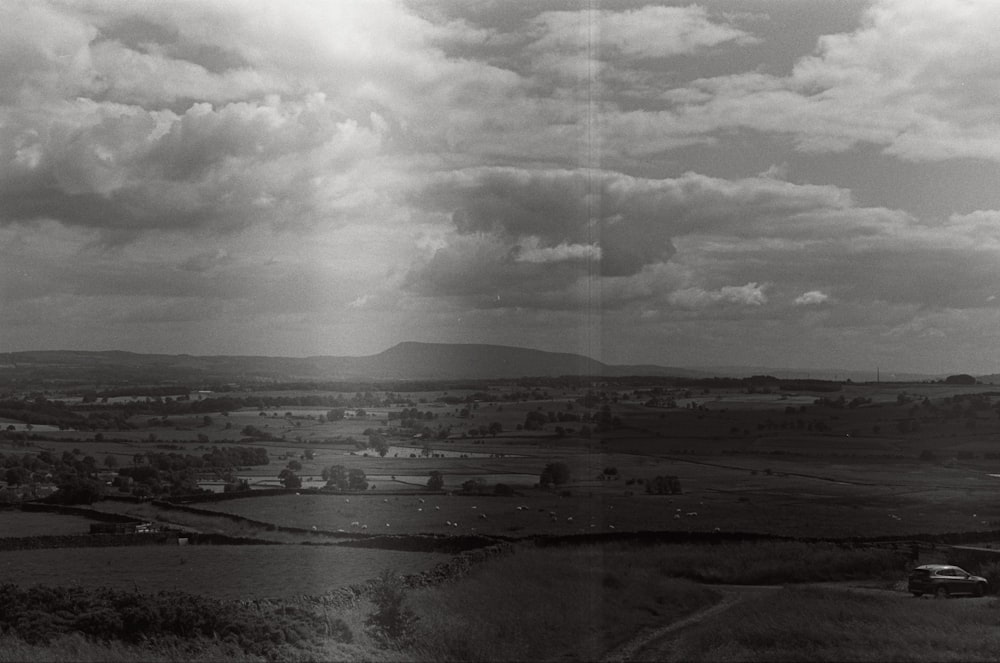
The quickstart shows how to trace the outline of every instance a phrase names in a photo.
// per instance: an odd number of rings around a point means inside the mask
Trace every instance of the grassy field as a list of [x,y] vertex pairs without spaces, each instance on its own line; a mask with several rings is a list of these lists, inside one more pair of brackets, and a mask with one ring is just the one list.
[[737,605],[720,617],[695,625],[650,657],[636,660],[699,661],[927,661],[995,661],[1000,644],[1000,632],[997,628],[998,611],[996,601],[920,601],[894,595],[869,595],[814,588],[792,588]]
[[[376,608],[370,599],[329,613],[327,619],[341,620],[351,635],[298,653],[290,649],[286,660],[508,661],[597,660],[645,630],[665,626],[719,603],[724,591],[689,578],[742,584],[854,579],[890,587],[905,575],[897,560],[887,553],[842,550],[833,546],[782,543],[729,546],[637,546],[616,544],[553,548],[521,547],[511,555],[484,562],[457,581],[406,592],[402,606],[417,618],[405,640],[384,648],[366,631],[367,618]],[[995,600],[919,601],[902,592],[855,593],[847,589],[792,585],[735,603],[722,614],[679,631],[667,649],[673,660],[769,661],[774,660],[995,660]],[[46,645],[29,645],[12,638],[0,639],[0,660],[171,660],[171,656],[191,650],[190,660],[260,660],[222,641],[198,640],[144,649],[117,642],[95,643],[70,636]],[[289,557],[284,572],[270,568],[267,573],[287,579],[303,569]],[[326,572],[339,565],[332,559],[323,562]],[[198,655],[198,647],[212,656]],[[243,582],[259,581],[252,575]]]
[[383,568],[395,568],[401,573],[414,573],[426,570],[447,559],[448,555],[317,546],[274,545],[270,546],[147,546],[100,548],[54,549],[0,552],[0,577],[23,586],[38,584],[56,586],[109,587],[146,592],[174,590],[218,598],[263,598],[321,594],[337,588],[374,578]]
[[7,537],[21,537],[59,535],[72,535],[89,533],[89,525],[95,521],[79,516],[54,513],[24,512],[18,510],[6,509],[0,511],[0,538]]
[[[275,496],[196,504],[202,508],[287,526],[372,533],[497,534],[507,536],[635,531],[740,531],[808,537],[882,536],[1000,529],[1000,444],[996,395],[985,395],[977,407],[950,397],[989,391],[990,386],[844,384],[840,392],[748,393],[733,389],[666,389],[679,408],[649,407],[647,393],[607,387],[603,400],[620,424],[581,435],[582,422],[549,423],[540,431],[517,430],[530,411],[583,414],[582,389],[549,389],[551,399],[511,402],[484,402],[463,407],[432,403],[438,396],[465,396],[463,391],[404,394],[437,416],[428,425],[452,429],[449,438],[427,442],[440,457],[409,457],[426,442],[374,420],[319,421],[323,408],[250,408],[223,414],[171,417],[167,424],[136,415],[136,430],[97,437],[95,431],[45,431],[27,447],[0,440],[0,453],[73,452],[130,464],[135,454],[150,451],[202,454],[252,424],[274,438],[240,443],[268,449],[270,465],[236,469],[237,476],[273,482],[289,459],[299,459],[307,481],[332,464],[363,469],[380,494]],[[778,583],[846,579],[901,579],[904,570],[890,553],[856,552],[830,547],[775,544],[768,546],[662,547],[643,549],[609,546],[529,550],[488,564],[459,582],[409,593],[408,601],[420,618],[412,645],[399,652],[383,652],[364,633],[364,611],[341,615],[356,635],[353,645],[331,644],[331,659],[536,660],[597,658],[645,626],[662,625],[710,605],[720,597],[707,583]],[[867,596],[812,589],[781,590],[766,602],[738,604],[719,621],[686,629],[677,636],[676,660],[985,660],[996,639],[973,635],[993,626],[995,611],[983,602],[910,602],[903,596]],[[433,566],[443,556],[287,545],[280,546],[99,549],[0,554],[0,573],[21,581],[188,591],[235,598],[315,593],[373,577],[385,567],[409,573]],[[314,535],[289,535],[144,504],[102,502],[94,507],[211,532],[298,542]],[[87,521],[66,515],[0,513],[0,537],[86,532]],[[346,438],[364,441],[366,428],[380,429],[398,449],[384,458],[366,454]],[[545,491],[536,485],[543,466],[562,461],[570,467],[570,482]],[[433,470],[443,472],[448,495],[391,495],[381,491],[418,489]],[[475,477],[490,491],[500,481],[517,491],[512,497],[459,495],[461,483]],[[66,660],[127,658],[120,652],[93,656],[77,641],[59,644]],[[682,494],[646,495],[649,478],[676,475]],[[862,400],[857,407],[812,404],[817,398]],[[7,642],[0,655],[12,660],[29,645]],[[493,421],[503,425],[496,437],[477,431]],[[613,468],[612,480],[598,479],[605,468]]]
[[643,628],[676,619],[715,602],[719,597],[710,589],[692,582],[669,577],[658,568],[656,556],[632,549],[591,546],[571,549],[530,549],[483,566],[458,583],[414,592],[407,603],[420,616],[415,641],[408,650],[421,659],[443,661],[595,660]]

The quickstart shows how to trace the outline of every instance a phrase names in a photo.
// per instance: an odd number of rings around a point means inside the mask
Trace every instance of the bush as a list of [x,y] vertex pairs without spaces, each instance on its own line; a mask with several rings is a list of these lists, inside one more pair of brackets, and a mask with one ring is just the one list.
[[494,494],[498,496],[504,496],[506,497],[514,495],[514,491],[509,485],[502,483],[497,483],[494,488]]
[[287,646],[308,647],[319,644],[324,637],[350,643],[351,630],[338,620],[331,620],[303,607],[285,604],[248,606],[179,592],[164,592],[145,594],[108,589],[89,590],[82,588],[36,586],[25,588],[8,584],[0,586],[0,633],[34,644],[45,644],[67,633],[74,632],[96,640],[151,644],[172,642],[178,639],[229,638],[246,652],[271,659],[289,659]]
[[384,569],[373,583],[371,599],[376,609],[366,617],[365,622],[369,633],[380,645],[402,647],[412,642],[418,618],[413,611],[404,605],[405,591],[401,578],[392,570]]

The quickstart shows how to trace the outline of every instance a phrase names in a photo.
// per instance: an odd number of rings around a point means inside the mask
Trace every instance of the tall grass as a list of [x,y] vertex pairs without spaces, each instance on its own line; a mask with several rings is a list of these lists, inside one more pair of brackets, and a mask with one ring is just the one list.
[[255,656],[235,647],[217,641],[205,639],[186,642],[183,646],[159,644],[154,647],[145,647],[117,642],[97,642],[76,634],[63,636],[46,644],[30,644],[18,638],[5,635],[0,641],[0,663],[22,663],[26,661],[43,661],[57,663],[130,663],[134,661],[142,661],[150,663],[168,663],[182,660],[194,663],[221,661],[237,663],[253,663],[265,661],[263,657]]
[[809,588],[788,588],[736,606],[717,618],[692,627],[670,645],[647,655],[651,660],[692,661],[996,661],[1000,645],[999,612],[994,602],[948,601],[926,601],[898,595],[866,595]]
[[88,639],[78,634],[64,635],[46,644],[31,644],[10,636],[0,637],[0,663],[48,662],[61,663],[173,663],[180,661],[191,663],[265,663],[274,659],[289,663],[321,661],[394,661],[407,660],[400,653],[380,650],[371,645],[330,642],[308,651],[287,649],[279,659],[255,655],[228,643],[213,639],[200,638],[169,644],[161,642],[138,645],[127,644],[120,641],[101,642]]
[[891,551],[878,549],[853,549],[840,547],[834,544],[789,542],[760,542],[731,544],[659,546],[650,550],[650,554],[659,557],[659,567],[664,574],[710,583],[755,584],[773,584],[863,579],[898,579],[909,563],[905,557]]
[[409,603],[420,617],[412,653],[422,659],[444,661],[472,661],[547,660],[561,656],[571,660],[595,660],[646,626],[665,624],[717,601],[717,593],[691,582],[667,577],[657,567],[655,558],[635,549],[592,546],[570,549],[530,549],[488,563],[457,583],[413,592]]

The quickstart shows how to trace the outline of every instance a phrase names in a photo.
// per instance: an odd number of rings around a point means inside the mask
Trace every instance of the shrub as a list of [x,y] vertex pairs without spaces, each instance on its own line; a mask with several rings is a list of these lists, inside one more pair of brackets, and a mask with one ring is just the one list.
[[494,488],[494,494],[498,496],[510,496],[514,495],[514,491],[509,485],[502,483],[497,483]]
[[372,585],[371,599],[376,609],[366,617],[365,621],[369,634],[382,646],[393,645],[399,647],[405,646],[412,641],[418,618],[413,611],[404,605],[405,591],[401,578],[392,570],[384,569]]

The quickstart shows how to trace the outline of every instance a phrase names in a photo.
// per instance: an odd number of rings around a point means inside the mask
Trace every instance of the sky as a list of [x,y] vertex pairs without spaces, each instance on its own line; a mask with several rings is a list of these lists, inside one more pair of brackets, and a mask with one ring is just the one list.
[[613,0],[1,0],[0,5],[0,351],[51,349],[282,356],[371,355],[402,341],[489,343],[585,354],[610,363],[686,366],[752,365],[983,374],[1000,371],[1000,9],[996,0],[710,0],[695,2]]

